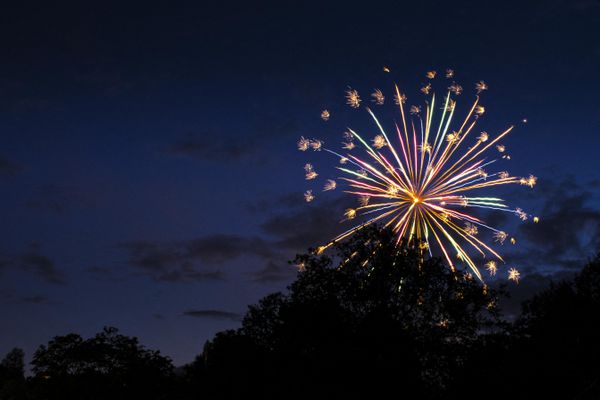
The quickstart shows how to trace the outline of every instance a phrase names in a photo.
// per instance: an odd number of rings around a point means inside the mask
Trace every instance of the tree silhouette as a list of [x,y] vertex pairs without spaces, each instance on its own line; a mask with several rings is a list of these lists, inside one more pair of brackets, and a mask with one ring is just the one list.
[[463,375],[456,380],[452,391],[446,394],[451,398],[479,398],[481,393],[486,393],[486,398],[491,399],[521,398],[596,399],[600,398],[600,309],[600,258],[596,257],[571,281],[555,282],[525,303],[520,317],[505,335],[490,336],[479,344],[479,349],[474,352],[462,369]]
[[[294,262],[303,268],[287,294],[278,293],[267,296],[256,305],[250,307],[240,330],[218,336],[206,346],[202,361],[211,373],[218,375],[216,364],[225,374],[214,382],[229,382],[249,378],[264,396],[277,397],[325,395],[370,396],[401,391],[433,396],[448,386],[457,370],[482,336],[493,334],[503,328],[496,306],[498,293],[483,286],[467,273],[450,269],[437,259],[425,258],[416,246],[397,245],[394,235],[386,230],[366,229],[349,241],[339,245],[334,256],[308,254],[298,256]],[[238,374],[232,366],[241,361],[249,366]]]
[[[519,363],[521,374],[528,377],[526,383],[518,382],[526,388],[523,392],[533,392],[535,387],[543,388],[549,394],[565,398],[590,399],[600,399],[600,255],[588,263],[572,282],[565,281],[553,284],[524,304],[522,316],[518,323],[522,339],[519,350]],[[527,374],[527,369],[536,372]]]
[[33,367],[35,392],[40,397],[50,399],[110,399],[142,398],[153,399],[164,398],[164,393],[167,388],[173,369],[170,359],[161,356],[159,352],[146,349],[138,343],[138,339],[119,334],[116,328],[108,327],[90,339],[83,339],[80,335],[72,334],[54,337],[46,346],[42,346],[35,352],[32,363]]
[[25,394],[24,360],[24,353],[22,349],[18,348],[14,348],[8,353],[0,363],[0,399],[5,400],[10,400],[25,399]]
[[224,399],[248,397],[266,399],[346,398],[381,398],[390,396],[425,399],[486,399],[531,398],[599,399],[600,393],[600,255],[591,261],[573,280],[554,283],[524,304],[521,316],[513,323],[504,322],[496,305],[503,291],[487,288],[465,271],[450,268],[438,259],[425,257],[420,243],[398,245],[391,231],[366,228],[347,242],[337,245],[334,255],[318,255],[313,252],[297,256],[293,263],[301,267],[296,280],[289,286],[287,292],[268,295],[249,308],[239,329],[217,333],[212,340],[206,342],[202,353],[177,376],[169,359],[140,345],[137,339],[119,334],[116,328],[107,328],[88,340],[75,333],[56,337],[35,352],[32,363],[33,376],[25,380],[22,350],[14,349],[0,362],[0,400],[109,399]]

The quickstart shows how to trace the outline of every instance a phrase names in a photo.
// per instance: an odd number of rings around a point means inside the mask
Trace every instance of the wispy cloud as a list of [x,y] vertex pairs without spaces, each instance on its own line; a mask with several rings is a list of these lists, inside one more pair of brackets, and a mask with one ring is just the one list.
[[63,272],[59,270],[54,261],[46,255],[40,254],[36,245],[29,251],[19,256],[18,262],[19,266],[24,269],[30,271],[48,283],[57,284],[66,284],[66,278]]
[[237,134],[233,135],[221,132],[206,131],[195,133],[191,133],[179,139],[166,150],[170,154],[194,158],[206,161],[228,163],[239,161],[250,161],[254,163],[262,163],[266,161],[264,156],[268,152],[266,144],[275,138],[290,137],[295,136],[298,131],[297,124],[292,120],[259,112],[256,112],[254,121],[249,122],[244,135]]
[[290,282],[296,274],[296,270],[288,264],[284,262],[277,262],[269,261],[265,267],[252,274],[253,281],[260,283],[286,282]]
[[[268,208],[272,214],[266,214],[259,234],[249,235],[214,234],[188,240],[172,242],[136,241],[122,243],[118,246],[127,253],[128,262],[137,272],[163,282],[194,282],[226,279],[226,275],[221,268],[223,264],[238,259],[252,259],[258,269],[249,275],[251,280],[258,283],[267,283],[291,281],[297,272],[287,261],[293,259],[295,254],[304,252],[325,242],[344,230],[346,225],[340,223],[344,208],[350,205],[349,201],[336,198],[324,202],[307,205],[298,194],[285,194],[279,198],[249,205],[258,215],[263,207]],[[110,272],[103,269],[94,268],[91,272],[98,278],[105,279]]]
[[92,203],[86,197],[75,188],[51,184],[44,185],[34,192],[31,198],[24,204],[29,208],[41,210],[62,214],[73,209],[89,206]]
[[186,316],[198,318],[202,318],[216,320],[224,320],[239,321],[243,318],[241,314],[226,311],[209,309],[201,309],[197,310],[191,309],[193,310],[187,310],[182,313],[183,316]]
[[41,246],[37,243],[32,243],[25,251],[10,255],[0,255],[0,273],[6,270],[16,270],[28,272],[38,277],[48,283],[61,285],[67,283],[65,274],[56,264],[54,260],[41,252]]
[[247,237],[236,235],[215,234],[189,240],[168,243],[145,241],[130,242],[121,244],[120,247],[128,251],[129,263],[143,273],[159,281],[176,282],[195,281],[218,280],[224,279],[225,274],[217,268],[224,263],[245,256],[255,256],[262,259],[268,259],[276,255],[269,242],[255,236]]
[[251,157],[255,155],[258,149],[257,143],[249,140],[227,140],[220,136],[205,134],[196,136],[189,136],[176,142],[169,150],[171,154],[191,157],[209,161],[235,161]]
[[268,218],[261,225],[263,232],[274,238],[275,244],[279,247],[294,251],[304,251],[309,247],[315,247],[329,240],[348,228],[348,223],[342,223],[344,209],[355,206],[353,199],[345,198],[332,198],[331,200],[315,203],[308,205],[304,203],[299,207],[283,211]]
[[0,175],[13,175],[21,171],[22,168],[18,165],[0,156]]
[[50,304],[50,301],[48,297],[41,295],[35,295],[31,296],[26,296],[19,298],[22,303],[34,304],[39,305],[46,304]]
[[540,215],[540,222],[536,224],[520,224],[519,230],[525,250],[520,252],[519,262],[532,271],[541,271],[545,268],[557,270],[575,270],[581,268],[586,261],[600,250],[600,215],[599,200],[596,194],[600,186],[596,181],[580,183],[573,178],[567,178],[557,184],[547,183],[542,186],[536,195],[543,200]]

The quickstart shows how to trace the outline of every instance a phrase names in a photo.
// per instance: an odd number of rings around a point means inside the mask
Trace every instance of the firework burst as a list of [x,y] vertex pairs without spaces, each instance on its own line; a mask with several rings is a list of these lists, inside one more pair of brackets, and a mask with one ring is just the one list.
[[336,181],[331,179],[328,179],[325,184],[323,190],[324,191],[336,190],[337,185]]
[[306,202],[312,202],[314,199],[315,198],[313,194],[312,195],[312,190],[307,190],[304,194],[304,198]]
[[378,105],[383,105],[385,102],[385,97],[380,89],[375,89],[375,90],[371,95],[372,98],[373,96],[373,102],[374,102]]
[[304,166],[305,174],[305,179],[307,180],[311,180],[315,179],[318,175],[314,170],[314,167],[312,166],[313,165],[308,163]]
[[[322,150],[339,158],[341,166],[335,167],[345,175],[336,179],[346,183],[345,193],[358,197],[358,207],[345,209],[343,222],[364,217],[364,221],[342,233],[326,244],[317,248],[319,253],[370,225],[377,223],[392,229],[399,244],[402,239],[417,243],[432,256],[432,247],[441,253],[453,270],[458,262],[466,265],[474,276],[483,279],[471,252],[492,260],[483,264],[491,275],[495,275],[503,258],[485,241],[488,236],[500,246],[510,235],[489,225],[471,211],[482,209],[512,213],[524,222],[530,216],[520,208],[511,208],[501,199],[484,191],[500,185],[517,184],[533,187],[537,182],[536,176],[512,177],[507,171],[487,172],[498,161],[510,159],[504,155],[505,146],[499,143],[513,130],[514,125],[495,135],[484,131],[475,134],[475,126],[486,110],[477,95],[464,119],[455,124],[456,97],[464,91],[459,84],[453,81],[441,99],[441,107],[435,105],[439,101],[429,83],[420,91],[429,97],[423,106],[413,105],[405,112],[405,96],[396,84],[392,94],[399,111],[399,123],[394,124],[391,132],[385,129],[376,116],[369,108],[363,107],[372,119],[378,134],[368,138],[351,129],[345,132],[342,148],[353,153],[341,154],[335,150],[324,147],[322,141],[302,137],[298,143],[298,150]],[[361,99],[357,89],[347,89],[346,102],[351,108],[360,108]],[[310,181],[318,176],[311,164],[305,164],[305,178]],[[376,104],[383,105],[385,96],[381,90],[377,89],[371,96]],[[518,283],[520,274],[514,267],[508,271],[508,278]],[[326,192],[339,186],[334,179],[328,179],[323,187]],[[478,94],[488,89],[487,84],[480,80],[475,86]],[[304,194],[306,201],[313,201],[312,190]],[[445,78],[454,78],[454,71],[447,69]],[[430,70],[426,77],[433,80],[437,74]],[[494,148],[498,152],[487,152]]]
[[512,269],[509,269],[509,277],[508,279],[513,281],[517,283],[518,284],[520,277],[520,272],[514,268],[510,268]]

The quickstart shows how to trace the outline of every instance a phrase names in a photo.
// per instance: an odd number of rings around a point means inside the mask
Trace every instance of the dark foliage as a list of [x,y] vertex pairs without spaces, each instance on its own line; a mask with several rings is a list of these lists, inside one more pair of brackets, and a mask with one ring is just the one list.
[[295,263],[304,265],[304,270],[290,287],[288,294],[269,295],[250,308],[240,330],[219,335],[205,347],[204,357],[196,361],[204,364],[213,386],[213,394],[236,396],[251,392],[266,398],[298,398],[310,396],[357,397],[382,396],[387,393],[411,393],[434,397],[448,389],[454,377],[482,337],[494,334],[505,329],[495,306],[498,294],[482,286],[468,274],[449,269],[437,259],[422,259],[419,250],[406,246],[397,247],[393,236],[387,231],[366,230],[349,242],[340,246],[335,258],[310,254],[297,257]]
[[25,393],[26,389],[25,385],[24,368],[24,353],[22,349],[15,348],[9,352],[0,363],[0,400],[17,400],[25,398]]
[[32,362],[34,376],[31,380],[33,393],[38,397],[46,399],[122,399],[134,398],[157,399],[167,398],[168,385],[173,369],[170,359],[162,356],[158,352],[146,349],[138,343],[137,339],[119,334],[117,329],[108,327],[90,339],[84,339],[76,334],[55,337],[46,346],[42,346],[35,352]]
[[522,317],[517,326],[521,331],[522,338],[518,373],[522,378],[518,381],[523,387],[523,393],[534,393],[533,387],[542,386],[551,394],[564,398],[585,399],[600,399],[600,257],[595,257],[572,282],[561,282],[553,285],[524,304]]
[[522,315],[513,323],[504,322],[496,305],[503,292],[489,289],[465,272],[452,270],[437,259],[422,259],[420,251],[410,246],[397,246],[389,231],[366,230],[339,247],[335,257],[308,254],[299,256],[293,263],[303,265],[303,270],[285,293],[270,294],[249,308],[240,329],[221,332],[208,342],[196,360],[175,372],[169,359],[140,345],[136,339],[120,335],[115,328],[107,328],[89,340],[75,334],[56,337],[36,351],[32,363],[33,377],[24,378],[23,352],[18,349],[11,351],[0,364],[0,400],[41,399],[206,399],[253,398],[269,399],[292,398],[381,398],[390,396],[409,399],[532,399],[537,398],[600,399],[600,256],[590,262],[573,281],[556,282],[524,304]]
[[479,351],[475,352],[464,369],[463,379],[457,382],[456,399],[462,389],[468,387],[476,392],[483,393],[490,399],[520,398],[527,399],[539,398],[564,399],[600,399],[600,255],[587,264],[574,280],[555,283],[523,304],[522,315],[505,334],[482,342]]

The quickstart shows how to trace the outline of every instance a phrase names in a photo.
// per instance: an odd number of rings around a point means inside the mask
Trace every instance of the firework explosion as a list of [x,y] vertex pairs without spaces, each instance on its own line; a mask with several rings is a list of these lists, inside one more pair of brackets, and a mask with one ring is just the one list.
[[[495,136],[484,131],[476,133],[475,125],[486,110],[480,103],[479,95],[489,87],[485,82],[479,81],[474,86],[477,95],[466,116],[459,124],[453,123],[457,97],[463,92],[462,86],[451,80],[446,93],[438,105],[431,80],[440,75],[430,70],[426,75],[429,82],[419,90],[428,97],[425,104],[406,106],[407,98],[395,84],[392,98],[399,109],[401,124],[395,123],[392,135],[386,131],[372,110],[361,105],[361,97],[357,90],[350,88],[346,91],[346,104],[353,109],[364,108],[372,118],[379,132],[369,140],[350,128],[344,134],[342,148],[347,153],[343,155],[325,146],[322,140],[301,138],[298,143],[298,150],[325,151],[339,158],[340,166],[335,167],[345,174],[337,179],[346,183],[345,193],[358,197],[358,207],[344,210],[344,221],[364,216],[366,220],[339,235],[328,243],[317,248],[319,253],[368,226],[377,223],[391,228],[397,237],[397,244],[403,239],[420,243],[422,249],[431,254],[434,246],[442,252],[450,267],[455,270],[456,260],[467,265],[479,279],[484,280],[470,252],[493,260],[483,263],[490,275],[495,275],[498,269],[497,260],[503,263],[503,258],[479,236],[486,231],[501,246],[510,235],[489,225],[471,213],[476,209],[486,209],[511,213],[524,222],[532,217],[520,208],[509,208],[501,198],[479,193],[483,190],[500,185],[515,184],[533,187],[537,181],[536,176],[512,177],[507,171],[489,172],[485,169],[502,160],[510,160],[506,146],[500,142],[514,129],[513,125]],[[378,88],[371,95],[374,105],[383,105],[387,96]],[[310,163],[304,166],[306,180],[315,179],[318,175]],[[521,274],[512,266],[508,271],[508,279],[518,282]],[[335,179],[328,179],[322,190],[329,191],[339,187]],[[309,189],[304,195],[307,202],[315,200],[313,192]],[[454,70],[446,70],[445,79],[454,79]],[[330,120],[331,114],[327,111],[326,118],[322,115],[323,120]],[[515,237],[510,237],[510,243],[516,244]],[[539,217],[533,217],[533,222],[539,222]]]

